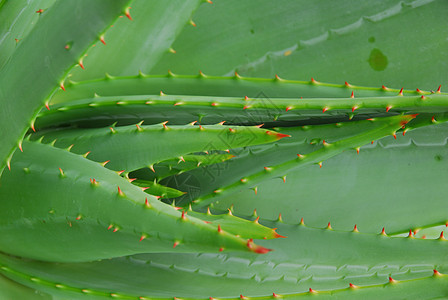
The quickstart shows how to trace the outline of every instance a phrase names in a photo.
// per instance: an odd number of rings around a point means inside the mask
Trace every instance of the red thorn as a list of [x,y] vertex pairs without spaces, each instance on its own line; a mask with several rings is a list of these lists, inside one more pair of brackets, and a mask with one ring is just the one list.
[[234,131],[235,133],[235,129],[231,128],[229,128],[229,131],[233,133]]
[[385,90],[387,90],[387,88],[383,85],[382,84],[382,89]]
[[79,215],[76,217],[76,220],[80,220],[82,217],[83,216]]
[[66,90],[64,86],[64,83],[62,82],[61,81],[60,86],[63,91],[67,91]]
[[276,73],[275,78],[277,80],[281,80],[281,79]]
[[357,155],[358,154],[360,153],[360,148],[356,148]]
[[387,106],[386,108],[386,112],[390,112],[388,111],[393,107],[391,106]]
[[304,225],[304,218],[302,217],[300,222],[299,225]]
[[312,76],[311,81],[313,83],[317,83],[317,82]]
[[126,18],[127,16],[129,20],[132,20],[132,18],[130,14],[129,9],[132,7],[128,7],[125,11]]
[[104,39],[104,36],[102,36],[101,35],[100,40],[105,46],[106,44],[106,43]]
[[18,146],[21,152],[23,152],[22,143],[23,142],[19,142]]
[[259,224],[259,221],[260,217],[258,216],[254,221],[254,223]]
[[225,249],[222,247],[220,249],[219,247],[219,252],[221,252]]
[[287,108],[286,106],[286,112],[294,108],[292,106],[288,106]]
[[214,102],[213,103],[212,101],[211,106],[215,106],[214,107],[218,105],[218,103]]
[[436,92],[439,93],[441,93],[441,86],[440,84]]
[[332,229],[331,224],[331,222],[328,222],[328,224],[326,228],[327,229]]
[[179,243],[177,240],[175,243],[174,241],[173,248],[176,248],[179,244]]
[[255,127],[260,128],[265,125],[263,124],[265,123],[259,125],[255,125]]
[[352,91],[350,98],[355,98],[354,95],[354,91]]
[[246,95],[244,99],[245,101],[249,100],[249,97],[247,96]]
[[172,207],[176,210],[179,210],[183,208],[180,207]]
[[356,225],[355,223],[353,231],[355,232],[359,232],[357,227],[357,223]]
[[85,68],[83,64],[83,62],[81,59],[78,64],[79,64],[79,65],[84,71]]
[[257,245],[253,244],[253,239],[249,239],[247,242],[247,247],[252,251],[259,254],[265,254],[273,250]]
[[350,87],[350,85],[346,80],[345,82],[345,86]]
[[357,286],[352,284],[353,283],[349,283],[349,288],[357,288]]
[[297,155],[299,158],[303,158],[305,156],[301,154],[297,154]]
[[118,231],[120,229],[117,227],[116,228],[115,227],[113,231],[114,233]]
[[399,96],[403,96],[403,87],[402,87],[399,93]]
[[174,105],[174,106],[178,106],[184,104],[181,102],[176,102]]
[[35,12],[40,14],[44,12],[44,10],[42,9],[40,9]]
[[391,277],[389,275],[389,283],[394,283],[397,281],[395,280]]
[[322,162],[319,162],[318,164],[321,169],[322,167]]
[[243,108],[244,110],[248,108],[250,108],[250,106],[249,105],[245,105]]
[[426,98],[423,94],[421,97],[422,100],[425,100]]
[[118,193],[120,196],[124,196],[124,194],[120,187],[118,185]]
[[220,225],[218,223],[218,229],[217,227],[218,233],[222,233],[223,231]]
[[167,129],[166,123],[167,125],[168,121],[163,122],[162,124],[165,130],[166,129]]
[[182,211],[181,218],[182,220],[186,220],[186,212],[184,211]]
[[316,293],[316,291],[311,288],[309,288],[309,293]]
[[147,239],[147,236],[143,234],[144,235],[141,235],[139,242],[140,240],[140,242],[144,240],[146,237]]
[[280,296],[275,293],[273,293],[273,297],[276,298],[280,298],[278,297]]
[[379,234],[383,235],[386,235],[385,231],[385,227],[383,227],[381,233]]
[[444,240],[445,240],[444,233],[443,231],[442,231],[439,237],[439,239]]
[[258,192],[258,187],[255,187],[254,190],[256,196]]
[[421,91],[418,87],[416,90],[416,92],[421,93]]
[[324,107],[322,110],[323,114],[324,113],[329,109],[328,107]]
[[45,106],[47,109],[48,110],[50,110],[49,103],[47,102],[46,101]]
[[242,295],[240,295],[240,299],[246,299],[248,298]]
[[110,224],[107,229],[108,230],[110,230],[113,226],[113,224]]
[[271,131],[266,131],[266,134],[270,135],[274,135],[279,139],[281,139],[285,137],[291,137],[291,135],[285,134],[280,133]]
[[433,269],[433,275],[435,276],[439,276],[442,274],[440,272],[435,269]]
[[274,230],[273,228],[274,238],[286,238],[288,237],[278,234],[275,230],[278,228],[274,228]]
[[352,112],[354,112],[357,108],[358,110],[358,106],[353,106],[352,108]]
[[407,129],[404,129],[402,134],[404,137],[407,131]]
[[408,237],[411,238],[409,237],[414,237],[412,229],[410,229],[409,232]]

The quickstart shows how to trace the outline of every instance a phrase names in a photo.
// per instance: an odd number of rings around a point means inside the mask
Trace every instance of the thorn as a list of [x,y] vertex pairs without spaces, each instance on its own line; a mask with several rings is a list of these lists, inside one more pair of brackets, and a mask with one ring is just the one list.
[[328,222],[328,224],[326,228],[327,229],[331,230],[332,229],[331,224],[331,222]]
[[113,224],[110,224],[107,229],[108,230],[110,230],[113,226]]
[[360,148],[358,146],[356,149],[357,154],[359,154],[360,150]]
[[238,79],[242,77],[237,73],[237,71],[235,71],[234,75],[235,73],[235,78],[239,78]]
[[182,211],[181,218],[183,220],[187,220],[186,216],[186,212],[184,211]]
[[84,70],[85,68],[83,64],[83,60],[81,58],[78,63],[80,67]]
[[279,215],[277,219],[277,222],[283,222],[282,215],[280,212]]
[[275,80],[280,81],[282,80],[276,73],[275,78]]
[[179,244],[178,240],[177,242],[176,240],[173,245],[173,248],[176,248]]
[[113,233],[117,232],[119,229],[119,227],[115,227],[113,231]]
[[295,107],[289,106],[287,107],[286,108],[286,112],[294,108]]
[[104,166],[110,162],[110,160],[108,160],[102,163],[99,163],[104,167],[106,167]]
[[47,102],[49,101],[45,102],[45,107],[48,109],[46,110],[50,110],[49,103]]
[[177,101],[174,105],[174,106],[178,106],[184,104],[184,102],[180,101],[178,103]]
[[323,146],[327,147],[331,145],[328,143],[327,143],[324,139],[322,143],[323,145]]
[[346,80],[345,82],[345,86],[347,87],[351,87],[351,86]]
[[311,79],[311,83],[314,84],[319,83],[312,77]]
[[258,215],[257,217],[253,222],[257,224],[259,224],[259,218],[260,218]]
[[169,52],[175,54],[176,53],[176,49],[175,51],[174,49],[170,47],[169,50]]
[[195,27],[197,26],[195,22],[194,21],[190,19],[189,22],[189,24]]
[[104,39],[104,35],[101,35],[100,37],[100,41],[105,45],[106,45],[106,43]]
[[444,232],[442,231],[440,234],[439,238],[437,239],[442,240],[446,240],[444,236]]
[[359,232],[356,224],[354,226],[353,232]]
[[422,92],[418,87],[416,90],[417,93],[421,93]]
[[440,84],[436,92],[439,93],[441,93],[441,86]]
[[264,167],[264,170],[269,172],[270,171],[273,169],[269,167]]
[[399,95],[398,93],[399,96],[403,96],[403,86],[400,90]]
[[276,232],[276,229],[278,228],[274,228],[272,229],[274,234],[274,238],[288,238],[285,236],[281,235]]
[[393,107],[391,106],[390,105],[386,107],[386,112],[390,112],[388,111]]
[[125,195],[119,186],[118,187],[118,195],[124,197]]
[[249,249],[250,250],[256,253],[260,254],[264,254],[269,252],[273,250],[258,245],[254,245],[253,243],[253,239],[249,239],[246,244]]
[[62,169],[60,168],[59,167],[60,175],[61,177],[65,177],[65,175]]
[[322,167],[322,162],[319,162],[318,164],[321,169]]
[[44,12],[44,10],[42,9],[40,9],[35,12],[40,14]]
[[64,84],[62,81],[60,84],[60,88],[64,91],[66,91],[65,86],[64,88]]
[[162,123],[164,129],[167,129],[166,123],[167,125],[168,121],[166,121]]
[[438,271],[435,269],[433,269],[433,276],[441,276],[442,274]]
[[359,287],[351,283],[349,283],[349,288],[354,289],[358,288]]
[[32,119],[30,126],[34,133],[35,131],[36,133],[35,127],[35,123],[34,125],[35,121],[33,120]]
[[258,187],[254,187],[256,188],[253,188],[255,193],[256,196],[258,192]]
[[389,276],[389,283],[392,283],[390,284],[395,283],[397,282],[397,281],[393,279],[393,278]]
[[432,123],[437,123],[436,118],[435,120],[435,116],[431,116],[433,117],[431,119]]
[[264,122],[263,124],[257,125],[255,125],[255,127],[260,128],[264,126]]
[[354,95],[354,91],[352,91],[350,98],[355,98]]
[[199,71],[199,76],[202,77],[206,77],[206,76],[200,69]]
[[128,7],[127,9],[126,7],[125,13],[126,17],[130,20],[132,20],[132,18],[129,11],[131,8],[132,7]]
[[281,177],[283,181],[283,183],[286,183],[286,175],[285,175]]
[[235,129],[231,128],[229,128],[229,131],[233,133],[235,132]]
[[21,152],[23,152],[22,143],[22,141],[19,141],[18,145],[18,149],[19,148]]
[[230,208],[228,208],[228,215],[233,216],[233,214]]
[[404,137],[407,131],[407,129],[404,129],[402,134]]
[[302,217],[300,222],[299,225],[305,225],[304,222],[304,218]]
[[387,234],[385,232],[385,227],[383,227],[381,232],[380,235],[387,236]]
[[116,132],[116,131],[113,127],[109,127],[109,129],[110,129],[112,134],[115,134]]
[[318,293],[316,291],[311,288],[309,288],[309,293]]
[[151,169],[155,174],[155,170],[153,165],[149,165],[148,168]]
[[189,124],[189,125],[194,126],[197,122],[198,121],[194,121],[190,123]]
[[302,159],[302,158],[306,157],[305,156],[301,154],[297,154],[298,158]]
[[324,113],[329,109],[328,107],[324,107],[322,110],[323,114]]
[[218,233],[222,233],[223,231],[220,225],[218,223],[218,228],[217,229]]
[[427,97],[426,98],[423,94],[421,97],[421,100],[425,100]]
[[291,137],[291,135],[279,133],[277,132],[271,131],[267,130],[269,131],[266,131],[266,134],[270,135],[274,135],[279,139],[281,139],[285,137]]
[[382,86],[383,91],[384,90],[388,90],[388,88],[383,85]]
[[397,139],[396,133],[393,134],[394,139]]
[[242,295],[240,295],[240,299],[243,300],[248,299],[248,298]]
[[275,298],[279,298],[280,296],[275,293],[273,293],[273,297]]
[[408,238],[414,238],[413,232],[411,228],[409,231]]
[[139,241],[141,242],[142,241],[147,238],[147,235],[146,234],[142,234]]
[[225,248],[221,247],[219,248],[219,252],[222,252],[224,249]]
[[246,101],[250,100],[251,99],[247,96],[245,96],[244,99]]
[[358,110],[358,106],[353,106],[352,108],[352,112],[354,112],[357,108]]
[[162,91],[160,91],[159,95],[160,93],[160,96],[165,96],[166,94]]

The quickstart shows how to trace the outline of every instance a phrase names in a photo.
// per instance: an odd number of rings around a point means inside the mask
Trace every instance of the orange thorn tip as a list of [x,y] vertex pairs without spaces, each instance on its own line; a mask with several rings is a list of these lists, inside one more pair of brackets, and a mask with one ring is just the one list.
[[219,248],[219,252],[222,252],[224,249],[225,248],[221,247]]
[[118,192],[119,196],[124,196],[124,194],[120,187],[118,185]]
[[259,224],[259,220],[260,218],[258,215],[257,218],[252,222]]
[[385,227],[383,227],[381,233],[379,234],[383,235],[386,235],[385,231]]
[[167,129],[166,123],[167,125],[168,121],[163,122],[162,124],[165,130],[166,129]]
[[246,101],[250,99],[248,96],[245,96],[244,100]]
[[182,220],[186,220],[186,212],[184,211],[182,211],[181,218]]
[[78,64],[79,64],[79,65],[84,71],[85,68],[83,64],[83,62],[81,59]]
[[393,107],[391,106],[387,106],[386,108],[386,112],[390,112],[388,111]]
[[393,135],[394,139],[397,139],[397,137],[395,133]]
[[274,298],[278,298],[280,296],[275,293],[273,293],[273,296]]
[[389,283],[396,283],[396,279],[395,281],[390,275],[389,277]]
[[427,97],[426,98],[423,94],[421,97],[421,100],[425,100]]
[[357,226],[357,224],[355,224],[354,227],[353,232],[359,232]]
[[140,240],[140,242],[147,238],[147,237],[144,233],[143,235],[141,235],[139,242]]
[[400,89],[399,96],[403,96],[403,87]]
[[327,229],[332,229],[331,224],[331,222],[328,222],[328,224],[326,228]]
[[410,238],[414,237],[412,229],[409,230],[408,238]]
[[440,84],[436,92],[439,93],[441,93],[441,86]]
[[60,84],[60,88],[64,91],[66,91],[65,86],[64,88],[64,84],[62,81]]
[[316,291],[311,288],[309,288],[309,293],[316,293]]
[[385,85],[382,85],[382,89],[385,90],[387,90],[387,86],[386,88]]
[[44,12],[44,10],[42,9],[40,9],[35,12],[40,14]]
[[106,45],[105,38],[104,40],[104,35],[100,36],[100,41],[105,45]]
[[323,114],[324,113],[330,109],[328,107],[324,107],[322,110]]
[[346,80],[345,82],[345,86],[350,87],[351,86]]
[[176,248],[179,244],[179,243],[177,240],[175,243],[174,241],[173,248]]
[[304,225],[304,218],[302,217],[300,222],[299,225]]
[[418,87],[416,90],[416,92],[421,93],[421,91]]
[[108,230],[110,230],[113,226],[113,224],[110,224],[107,229]]
[[222,233],[223,231],[220,225],[218,223],[218,225],[217,229],[218,233]]
[[359,287],[351,283],[349,283],[349,288],[356,289],[354,288],[358,288]]
[[436,276],[441,276],[442,274],[438,271],[435,269],[433,269],[433,275]]
[[286,238],[288,237],[279,234],[275,231],[276,229],[277,228],[273,229],[274,238]]
[[247,243],[247,247],[252,251],[259,254],[265,254],[271,251],[273,250],[263,247],[259,245],[256,245],[254,244],[252,239],[249,239]]
[[354,95],[354,91],[352,91],[350,98],[355,98]]
[[322,162],[319,162],[318,164],[321,169],[322,167]]
[[287,108],[286,106],[286,112],[294,108],[292,106],[288,106]]
[[317,83],[317,82],[312,76],[311,81],[313,83]]
[[281,139],[287,137],[291,137],[291,135],[279,133],[277,132],[267,130],[266,133],[266,134],[270,135],[274,135],[279,139]]
[[444,232],[443,230],[440,234],[439,239],[440,240],[446,240],[444,236]]
[[275,78],[277,80],[281,80],[281,79],[276,73]]
[[129,11],[131,8],[132,7],[128,7],[127,9],[126,7],[125,13],[126,17],[130,20],[132,20],[132,18]]

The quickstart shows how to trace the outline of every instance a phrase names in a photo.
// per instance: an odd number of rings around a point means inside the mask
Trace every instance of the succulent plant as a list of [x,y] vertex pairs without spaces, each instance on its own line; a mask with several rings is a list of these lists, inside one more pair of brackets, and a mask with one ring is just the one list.
[[448,297],[448,244],[443,236],[448,223],[444,185],[447,178],[448,93],[441,91],[448,78],[447,2],[441,0],[387,1],[283,1],[117,0],[0,0],[0,299],[307,299],[442,299]]

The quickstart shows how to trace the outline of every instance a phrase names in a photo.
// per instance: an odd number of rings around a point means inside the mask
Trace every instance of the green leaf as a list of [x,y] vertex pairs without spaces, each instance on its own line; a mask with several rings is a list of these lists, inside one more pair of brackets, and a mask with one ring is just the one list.
[[98,39],[101,34],[118,16],[130,0],[119,0],[114,2],[85,0],[75,1],[64,1],[60,0],[43,13],[39,22],[19,45],[0,72],[0,82],[2,86],[0,93],[0,145],[0,172],[2,172],[5,166],[9,162],[14,151],[20,143],[28,127],[33,125],[35,116],[43,105],[63,81],[71,66],[75,65],[93,41]]

